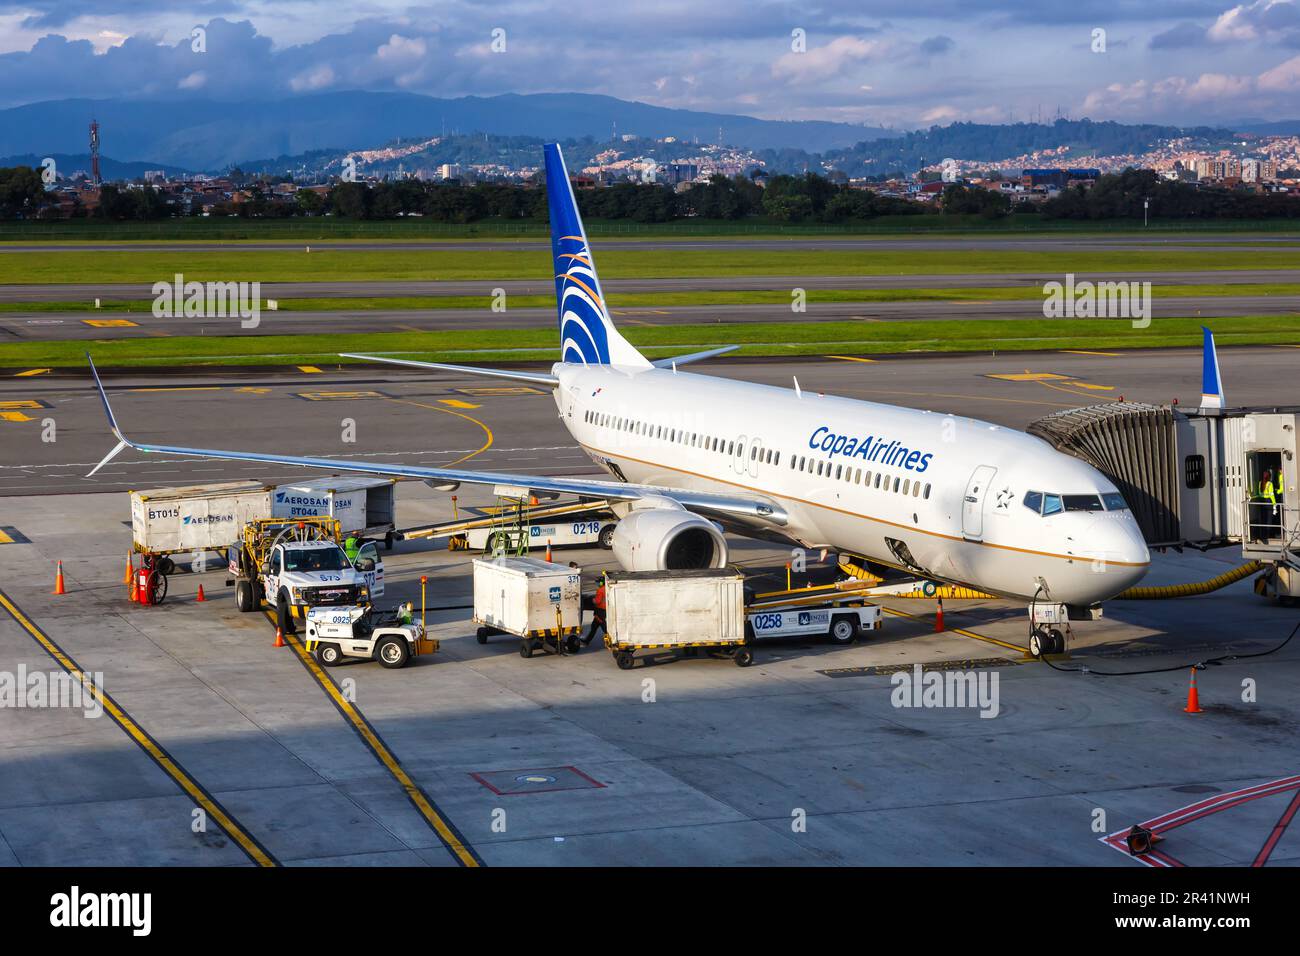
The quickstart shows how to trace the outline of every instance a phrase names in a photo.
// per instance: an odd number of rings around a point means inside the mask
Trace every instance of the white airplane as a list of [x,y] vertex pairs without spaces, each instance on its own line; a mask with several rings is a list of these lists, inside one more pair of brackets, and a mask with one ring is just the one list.
[[559,478],[149,444],[126,439],[90,364],[118,444],[91,474],[128,446],[143,452],[274,463],[422,479],[435,488],[453,490],[461,482],[616,501],[615,557],[628,570],[723,567],[729,552],[723,532],[847,552],[930,580],[955,583],[1016,599],[1089,608],[1136,583],[1149,568],[1149,553],[1137,524],[1114,483],[1092,467],[1023,432],[969,418],[827,396],[789,389],[681,372],[679,366],[729,351],[732,347],[651,362],[621,336],[611,319],[558,145],[549,144],[545,156],[562,358],[548,373],[484,369],[368,356],[348,356],[409,366],[524,381],[551,388],[563,425],[591,458],[617,480]]

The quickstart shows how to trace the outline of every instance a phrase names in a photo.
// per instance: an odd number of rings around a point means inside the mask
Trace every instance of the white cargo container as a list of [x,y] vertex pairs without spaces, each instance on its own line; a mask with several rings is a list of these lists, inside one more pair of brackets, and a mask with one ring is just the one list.
[[[274,488],[270,516],[275,518],[332,517],[338,520],[343,534],[362,533],[369,536],[386,535],[395,528],[395,480],[387,478],[348,477],[328,477],[282,485]],[[391,549],[391,536],[386,542]]]
[[606,641],[620,668],[627,669],[635,665],[635,651],[645,649],[671,652],[678,656],[692,648],[725,651],[741,666],[748,666],[753,660],[746,636],[743,575],[728,569],[608,573],[606,595],[608,635]]
[[225,549],[239,540],[245,523],[271,516],[271,487],[253,480],[130,492],[134,551],[160,555]]
[[474,559],[474,622],[480,625],[477,633],[478,643],[485,643],[493,633],[509,633],[521,638],[520,655],[529,658],[536,649],[575,652],[580,648],[577,637],[581,627],[580,572],[567,566],[532,558],[503,557],[495,559]]

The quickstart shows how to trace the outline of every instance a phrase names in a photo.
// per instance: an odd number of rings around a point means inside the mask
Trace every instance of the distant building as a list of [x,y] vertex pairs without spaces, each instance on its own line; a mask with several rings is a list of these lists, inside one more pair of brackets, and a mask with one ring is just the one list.
[[451,163],[443,163],[438,168],[438,178],[444,180],[459,179],[461,176],[461,168],[459,164]]
[[1028,189],[1039,187],[1054,187],[1060,189],[1074,183],[1086,183],[1093,182],[1101,176],[1100,169],[1090,168],[1038,168],[1036,169],[1022,169],[1021,182]]

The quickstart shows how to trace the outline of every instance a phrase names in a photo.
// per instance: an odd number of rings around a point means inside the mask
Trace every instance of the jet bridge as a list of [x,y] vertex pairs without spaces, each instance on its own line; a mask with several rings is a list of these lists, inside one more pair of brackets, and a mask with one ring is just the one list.
[[[1183,409],[1127,401],[1056,412],[1031,424],[1027,430],[1062,451],[1088,462],[1114,481],[1134,513],[1150,548],[1210,548],[1239,545],[1245,558],[1271,564],[1255,588],[1261,593],[1289,600],[1300,596],[1300,496],[1297,492],[1297,427],[1300,423],[1300,406]],[[1271,480],[1273,497],[1266,497],[1266,473]]]

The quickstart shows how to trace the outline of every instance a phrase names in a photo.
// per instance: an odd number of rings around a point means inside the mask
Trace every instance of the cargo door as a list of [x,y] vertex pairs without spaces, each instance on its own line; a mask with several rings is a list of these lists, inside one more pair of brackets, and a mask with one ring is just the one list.
[[981,541],[983,536],[983,512],[988,487],[997,469],[993,466],[982,465],[976,467],[968,482],[963,502],[962,525],[962,532],[965,539],[973,541]]

